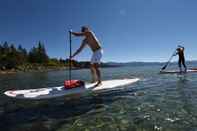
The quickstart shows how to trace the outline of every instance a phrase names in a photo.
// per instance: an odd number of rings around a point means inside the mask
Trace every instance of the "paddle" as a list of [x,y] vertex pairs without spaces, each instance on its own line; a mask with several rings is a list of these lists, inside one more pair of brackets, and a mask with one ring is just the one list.
[[166,68],[169,64],[173,57],[175,56],[176,50],[175,50],[172,55],[166,63],[161,69],[161,71],[166,69]]

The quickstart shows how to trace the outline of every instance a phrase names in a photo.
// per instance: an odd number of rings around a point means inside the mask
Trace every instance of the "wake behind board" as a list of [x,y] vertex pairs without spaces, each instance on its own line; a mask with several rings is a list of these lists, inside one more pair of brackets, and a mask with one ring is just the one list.
[[166,70],[160,71],[160,74],[180,74],[193,73],[197,73],[197,70],[195,69],[188,69],[185,73],[184,71],[180,72],[179,70],[168,70],[164,71]]
[[122,79],[110,80],[102,81],[102,83],[100,86],[94,87],[95,85],[95,83],[91,84],[85,84],[85,87],[79,87],[71,89],[65,89],[65,87],[63,86],[58,87],[42,88],[36,89],[18,90],[10,90],[3,93],[8,96],[13,98],[24,99],[46,99],[58,97],[65,96],[67,96],[75,94],[81,94],[89,91],[91,92],[95,92],[95,91],[111,89],[118,87],[125,86],[136,82],[140,80],[137,78],[133,79]]

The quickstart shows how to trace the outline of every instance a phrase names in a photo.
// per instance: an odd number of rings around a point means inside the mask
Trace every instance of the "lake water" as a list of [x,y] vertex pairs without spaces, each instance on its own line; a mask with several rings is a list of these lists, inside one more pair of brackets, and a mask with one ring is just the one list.
[[[40,73],[23,73],[3,75],[0,76],[0,88],[1,92],[0,97],[0,130],[5,131],[154,131],[197,131],[197,73],[182,75],[163,75],[157,73],[162,66],[156,65],[145,65],[143,66],[132,66],[113,68],[106,68],[102,69],[102,75],[104,80],[112,79],[131,78],[140,78],[140,81],[129,86],[121,87],[116,90],[110,90],[100,93],[85,94],[81,96],[76,96],[72,98],[62,97],[54,99],[34,101],[28,100],[18,100],[9,98],[2,93],[5,91],[11,89],[24,89],[59,86],[62,85],[63,81],[68,78],[68,71],[56,71]],[[85,70],[77,70],[73,71],[73,79],[79,79],[89,81],[90,77],[89,70],[83,69]]]

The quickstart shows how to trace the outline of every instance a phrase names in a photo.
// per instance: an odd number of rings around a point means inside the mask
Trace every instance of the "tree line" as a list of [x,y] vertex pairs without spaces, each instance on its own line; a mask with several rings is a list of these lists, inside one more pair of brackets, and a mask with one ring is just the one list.
[[[44,44],[39,41],[39,42],[28,51],[20,45],[17,46],[19,47],[15,47],[15,44],[4,42],[0,43],[0,71],[9,70],[13,69],[17,71],[21,71],[40,70],[57,69],[61,69],[69,66],[69,62],[71,62],[72,68],[76,69],[85,68],[89,68],[90,66],[90,62],[88,61],[79,62],[75,60],[70,61],[69,59],[63,60],[65,59],[50,58],[47,53],[45,48]],[[101,67],[114,67],[114,66],[103,63],[101,63]]]
[[0,70],[4,70],[15,69],[19,68],[20,66],[38,64],[36,65],[52,66],[63,65],[65,64],[65,60],[62,59],[50,58],[49,57],[47,54],[44,44],[43,44],[39,41],[37,45],[38,46],[34,46],[28,51],[20,45],[17,47],[14,46],[16,45],[6,42],[0,43]]

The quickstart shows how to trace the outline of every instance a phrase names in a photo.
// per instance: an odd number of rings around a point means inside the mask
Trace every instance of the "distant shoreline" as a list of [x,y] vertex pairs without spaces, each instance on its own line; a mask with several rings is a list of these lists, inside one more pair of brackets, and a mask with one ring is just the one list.
[[[37,66],[33,65],[29,68],[30,67],[23,67],[22,69],[20,68],[21,69],[17,68],[19,69],[14,69],[0,70],[0,74],[14,74],[22,72],[22,73],[37,72],[43,72],[56,71],[65,70],[69,70],[69,67],[67,66],[52,66],[36,65]],[[83,64],[80,66],[76,66],[72,67],[72,70],[89,69],[90,67],[90,65],[88,64]],[[119,67],[121,66],[113,65],[109,65],[102,63],[100,67],[103,68],[112,68]]]
[[[64,65],[48,66],[41,64],[33,64],[22,66],[20,66],[16,69],[14,69],[0,70],[0,75],[3,74],[13,74],[23,72],[23,73],[28,72],[26,73],[33,72],[47,72],[52,71],[67,70],[69,69],[68,64],[68,63]],[[112,68],[128,66],[141,66],[148,65],[152,66],[153,65],[157,65],[161,66],[165,64],[164,62],[129,62],[125,63],[113,62],[107,62],[105,63],[101,63],[100,67],[103,68]],[[72,66],[72,70],[89,69],[90,66],[90,62],[84,61],[76,62],[76,60]],[[188,66],[189,65],[192,64],[196,64],[197,66],[197,61],[187,61]],[[172,65],[176,65],[177,64],[176,62],[172,62]]]
[[5,70],[0,70],[0,74],[11,74],[22,73],[20,72],[24,73],[35,72],[46,72],[60,70],[67,70],[67,67],[64,67],[60,68],[52,68],[54,69],[50,68],[40,69],[39,70],[35,69],[27,70],[23,71],[15,69]]

